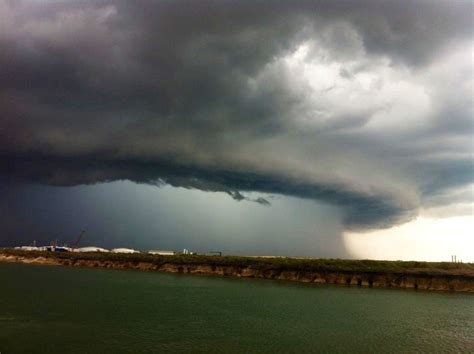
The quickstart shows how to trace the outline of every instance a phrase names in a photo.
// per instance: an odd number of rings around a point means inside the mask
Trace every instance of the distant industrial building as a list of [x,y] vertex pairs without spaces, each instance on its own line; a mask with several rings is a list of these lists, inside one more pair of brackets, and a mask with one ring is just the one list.
[[141,253],[138,251],[133,249],[125,248],[115,248],[110,251],[113,253],[125,253],[129,254],[136,253]]
[[154,255],[174,255],[175,253],[174,251],[162,250],[151,250],[147,253]]
[[73,249],[73,252],[111,252],[108,250],[103,248],[92,246],[88,246],[90,247],[85,247],[77,248]]
[[50,245],[48,246],[23,246],[15,247],[14,249],[22,250],[27,251],[41,251],[60,252],[68,252],[72,251],[72,248],[64,246],[60,246]]
[[14,249],[28,251],[45,251],[47,247],[46,246],[42,247],[30,246],[17,246],[19,247],[14,247]]
[[65,246],[58,246],[52,245],[50,246],[46,246],[46,250],[52,252],[71,252],[72,250],[73,249]]

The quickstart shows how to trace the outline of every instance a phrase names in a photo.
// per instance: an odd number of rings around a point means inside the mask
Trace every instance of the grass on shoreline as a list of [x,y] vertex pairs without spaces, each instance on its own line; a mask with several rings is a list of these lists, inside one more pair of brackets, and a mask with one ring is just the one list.
[[159,265],[167,263],[175,264],[247,267],[263,270],[309,271],[338,272],[391,273],[406,273],[422,275],[460,275],[474,277],[474,263],[468,263],[397,261],[359,260],[325,259],[307,259],[284,257],[267,258],[235,256],[182,255],[165,256],[153,255],[143,253],[129,254],[105,253],[95,252],[89,253],[33,251],[26,251],[7,248],[0,248],[0,254],[32,258],[41,257],[61,259],[101,261],[130,262],[145,262]]

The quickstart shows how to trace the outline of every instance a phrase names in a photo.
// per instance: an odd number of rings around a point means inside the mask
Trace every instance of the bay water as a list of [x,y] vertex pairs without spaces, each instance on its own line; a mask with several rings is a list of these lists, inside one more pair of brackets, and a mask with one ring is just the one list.
[[474,296],[469,294],[328,286],[263,280],[168,274],[147,272],[0,263],[0,353],[289,353],[474,353]]

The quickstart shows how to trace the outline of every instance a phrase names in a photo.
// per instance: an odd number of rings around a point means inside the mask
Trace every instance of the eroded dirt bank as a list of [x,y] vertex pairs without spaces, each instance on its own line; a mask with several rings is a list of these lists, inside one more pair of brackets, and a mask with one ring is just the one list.
[[78,257],[58,257],[48,254],[44,256],[19,254],[0,253],[0,261],[7,262],[16,262],[34,264],[109,268],[118,269],[132,269],[146,271],[158,271],[162,272],[207,275],[270,279],[325,284],[337,284],[349,286],[358,286],[382,288],[401,288],[406,289],[465,292],[474,292],[474,275],[467,272],[432,274],[425,272],[408,271],[404,272],[393,272],[341,270],[295,270],[273,269],[269,268],[263,269],[250,265],[231,265],[197,264],[176,263],[168,262],[136,261],[105,259],[82,259]]

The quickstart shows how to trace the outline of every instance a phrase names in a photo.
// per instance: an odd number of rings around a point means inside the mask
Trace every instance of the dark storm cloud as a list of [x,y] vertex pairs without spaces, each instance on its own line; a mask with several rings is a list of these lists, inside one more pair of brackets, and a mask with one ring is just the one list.
[[[55,185],[73,185],[127,179],[141,183],[166,183],[175,186],[225,192],[237,200],[248,200],[243,191],[278,193],[321,200],[343,207],[346,227],[382,227],[413,218],[425,199],[448,188],[472,183],[472,66],[470,56],[472,45],[472,3],[465,1],[424,3],[395,1],[329,2],[87,1],[0,1],[0,145],[2,173],[31,181]],[[259,198],[252,201],[268,206],[268,200]]]
[[387,198],[370,197],[358,193],[341,190],[339,186],[310,184],[270,175],[252,174],[243,172],[227,171],[213,169],[208,170],[197,167],[179,167],[174,164],[140,163],[129,161],[102,162],[89,158],[78,158],[73,160],[55,159],[44,159],[39,157],[31,159],[16,158],[12,161],[4,160],[3,168],[0,172],[6,174],[14,172],[14,180],[28,182],[37,182],[48,185],[61,186],[70,186],[118,180],[129,180],[134,182],[160,185],[167,184],[172,186],[214,192],[225,192],[238,201],[246,200],[255,202],[265,206],[270,205],[269,201],[262,197],[254,199],[245,196],[240,192],[249,191],[256,191],[268,193],[276,193],[310,199],[321,200],[344,208],[345,212],[343,218],[347,226],[353,228],[360,228],[368,225],[380,227],[385,227],[394,223],[412,216],[412,211],[406,210]]
[[230,195],[234,200],[239,201],[245,200],[248,201],[254,202],[264,206],[268,206],[272,204],[266,199],[262,197],[260,197],[253,199],[245,196],[237,190],[226,190],[226,193]]

